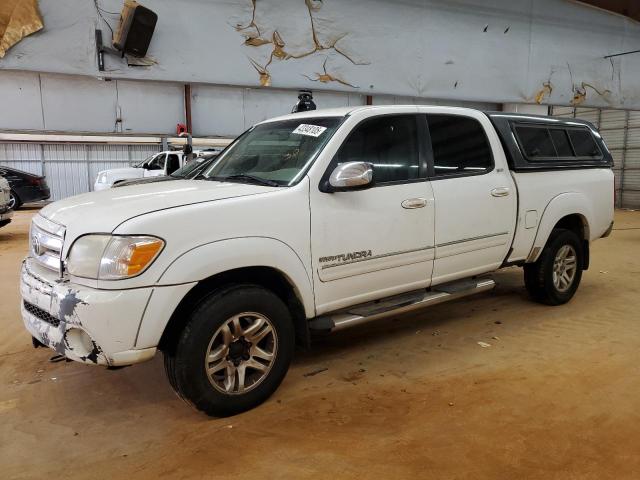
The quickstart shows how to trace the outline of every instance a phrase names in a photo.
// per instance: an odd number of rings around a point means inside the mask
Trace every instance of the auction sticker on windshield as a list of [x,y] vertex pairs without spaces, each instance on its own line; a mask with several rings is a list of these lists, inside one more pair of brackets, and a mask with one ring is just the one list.
[[319,126],[315,125],[305,124],[301,124],[291,133],[317,137],[319,137],[326,129],[326,127]]

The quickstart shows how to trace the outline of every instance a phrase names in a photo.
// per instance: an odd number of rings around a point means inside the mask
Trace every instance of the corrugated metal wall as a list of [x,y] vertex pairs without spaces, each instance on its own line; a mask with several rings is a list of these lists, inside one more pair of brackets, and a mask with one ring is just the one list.
[[552,115],[557,116],[579,118],[593,123],[599,130],[612,154],[614,161],[614,169],[616,184],[616,206],[627,208],[640,208],[640,111],[565,107],[552,107]]
[[68,143],[0,143],[0,165],[6,166],[45,176],[52,193],[52,200],[57,200],[74,195],[91,191],[98,172],[105,169],[125,167],[143,160],[152,154],[161,150],[161,144],[127,145]]

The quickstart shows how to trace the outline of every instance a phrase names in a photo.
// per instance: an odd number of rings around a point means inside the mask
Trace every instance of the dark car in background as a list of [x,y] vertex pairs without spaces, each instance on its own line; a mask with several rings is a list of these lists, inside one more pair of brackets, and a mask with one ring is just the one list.
[[4,166],[0,166],[0,176],[4,177],[9,182],[10,188],[10,208],[15,209],[19,208],[22,204],[50,199],[50,190],[44,177]]

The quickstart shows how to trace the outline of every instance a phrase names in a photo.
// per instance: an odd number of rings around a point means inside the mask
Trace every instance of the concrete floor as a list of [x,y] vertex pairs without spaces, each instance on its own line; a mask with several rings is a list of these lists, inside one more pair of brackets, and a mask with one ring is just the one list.
[[29,217],[36,211],[19,211],[13,224],[0,230],[0,473],[1,479],[44,478],[332,478],[563,479],[638,479],[640,470],[640,212],[616,212],[616,228],[611,237],[594,244],[591,265],[574,300],[565,306],[548,307],[530,303],[524,291],[521,271],[515,267],[496,274],[499,285],[495,291],[414,314],[335,335],[317,342],[311,352],[299,354],[282,386],[268,402],[253,411],[228,419],[210,419],[192,410],[173,394],[164,376],[161,357],[145,364],[117,371],[71,363],[49,363],[52,351],[32,348],[20,320],[17,288],[19,264],[27,249]]

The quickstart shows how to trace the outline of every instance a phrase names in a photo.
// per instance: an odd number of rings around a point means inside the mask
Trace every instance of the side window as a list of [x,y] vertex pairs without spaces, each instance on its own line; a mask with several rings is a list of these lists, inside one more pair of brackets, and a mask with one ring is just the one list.
[[179,163],[179,159],[178,155],[174,154],[169,154],[167,157],[167,169],[166,174],[170,174],[174,172],[180,167]]
[[550,129],[549,131],[558,156],[561,157],[573,157],[573,152],[566,131],[562,129]]
[[586,129],[568,129],[567,131],[577,157],[600,157],[601,153],[590,132]]
[[388,115],[366,120],[352,131],[337,153],[337,163],[341,163],[357,161],[373,163],[374,167],[374,179],[376,183],[382,183],[406,181],[420,178],[417,129],[417,115]]
[[532,126],[517,126],[515,130],[520,141],[525,154],[530,159],[536,159],[556,157],[556,152],[548,129]]
[[490,146],[483,127],[477,120],[464,116],[441,114],[428,114],[427,119],[431,139],[434,161],[434,176],[441,176],[464,173],[480,173],[490,170],[494,164]]
[[148,170],[164,170],[165,161],[166,157],[166,154],[159,154],[150,162],[148,166]]
[[601,158],[602,154],[588,128],[576,128],[548,127],[544,125],[516,125],[514,129],[521,148],[526,158],[533,161],[569,161],[581,158]]

